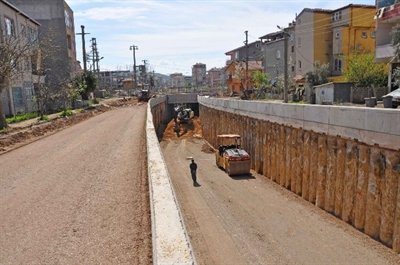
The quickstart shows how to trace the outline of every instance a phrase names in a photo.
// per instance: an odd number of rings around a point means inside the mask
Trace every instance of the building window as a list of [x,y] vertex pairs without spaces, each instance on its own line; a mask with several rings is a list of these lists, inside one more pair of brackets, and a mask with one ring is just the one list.
[[5,32],[7,36],[15,36],[15,28],[14,21],[11,19],[7,17],[4,17],[5,27]]
[[362,32],[361,35],[362,38],[366,39],[368,36],[367,32]]
[[299,59],[298,64],[300,70],[302,67],[302,63]]
[[294,72],[295,70],[295,66],[291,66],[291,71]]
[[341,59],[335,59],[334,64],[334,71],[339,72],[343,71],[342,70],[342,63]]
[[276,58],[278,61],[281,57],[281,53],[280,50],[277,50],[276,53]]
[[295,49],[294,45],[292,45],[291,48],[291,52],[294,53]]
[[342,19],[342,12],[340,11],[338,11],[332,14],[332,21],[338,21]]
[[340,32],[336,32],[335,34],[335,38],[338,39],[340,38]]
[[68,34],[67,37],[68,49],[72,49],[72,42],[71,35]]

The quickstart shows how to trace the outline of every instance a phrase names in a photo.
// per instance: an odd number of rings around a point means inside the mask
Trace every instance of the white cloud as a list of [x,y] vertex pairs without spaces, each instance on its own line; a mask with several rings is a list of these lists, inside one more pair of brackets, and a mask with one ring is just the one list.
[[[255,41],[261,36],[277,30],[276,25],[285,26],[294,19],[296,14],[306,7],[331,9],[344,6],[350,3],[346,1],[286,1],[250,0],[190,1],[122,0],[66,0],[74,11],[76,25],[85,25],[91,37],[97,37],[100,52],[104,59],[101,64],[110,69],[119,67],[125,69],[128,65],[132,65],[132,53],[128,47],[133,44],[140,46],[137,52],[138,61],[148,59],[157,72],[170,73],[177,72],[190,73],[192,65],[198,62],[206,63],[208,68],[215,67],[222,67],[227,58],[224,53],[243,45],[245,29],[249,31],[249,42]],[[356,0],[351,3],[375,4],[373,0]],[[81,44],[77,43],[78,50]]]

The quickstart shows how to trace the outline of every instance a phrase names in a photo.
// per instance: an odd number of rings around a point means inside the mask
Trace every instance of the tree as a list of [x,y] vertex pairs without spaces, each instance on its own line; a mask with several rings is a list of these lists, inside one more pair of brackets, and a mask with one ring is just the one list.
[[[0,96],[1,96],[4,90],[10,87],[12,80],[20,75],[22,71],[18,71],[24,63],[29,62],[32,55],[36,54],[38,47],[38,42],[37,33],[34,31],[28,31],[28,27],[18,33],[13,30],[5,34],[0,27]],[[3,112],[2,101],[0,97],[0,129],[7,127],[7,123]]]
[[375,63],[375,57],[373,53],[356,52],[349,56],[347,62],[347,68],[345,72],[345,76],[348,82],[352,82],[358,87],[372,88],[375,87],[386,86],[387,82],[387,68],[385,64],[381,64]]
[[313,72],[308,72],[305,77],[306,81],[311,87],[323,84],[328,82],[329,70],[329,64],[325,64],[319,65],[321,64],[317,63],[315,64],[315,68]]
[[82,99],[86,100],[89,99],[89,94],[95,90],[97,81],[95,74],[92,72],[83,72],[75,77],[72,82],[72,87],[81,95]]
[[253,73],[252,78],[253,83],[256,89],[259,89],[268,85],[269,83],[269,78],[268,74],[265,73],[261,71],[257,71]]
[[394,60],[398,62],[400,61],[400,24],[397,24],[394,28],[393,26],[392,35],[392,44],[395,50],[394,53],[393,61]]
[[254,85],[256,92],[256,98],[265,97],[265,94],[267,85],[269,85],[270,81],[268,74],[261,71],[257,71],[252,74],[252,81]]

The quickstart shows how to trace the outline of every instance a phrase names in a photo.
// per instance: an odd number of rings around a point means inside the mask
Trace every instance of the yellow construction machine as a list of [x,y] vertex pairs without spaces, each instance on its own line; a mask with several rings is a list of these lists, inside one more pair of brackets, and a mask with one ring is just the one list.
[[251,160],[250,156],[245,150],[241,148],[241,136],[236,134],[224,134],[220,135],[217,135],[217,139],[218,149],[216,153],[216,163],[218,167],[225,170],[229,176],[236,175],[241,175],[250,174]]

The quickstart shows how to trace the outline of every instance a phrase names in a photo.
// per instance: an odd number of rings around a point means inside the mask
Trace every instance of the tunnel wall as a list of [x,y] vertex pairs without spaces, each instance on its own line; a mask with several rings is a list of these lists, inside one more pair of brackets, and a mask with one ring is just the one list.
[[[202,121],[204,138],[215,147],[217,134],[230,133],[242,135],[242,145],[252,156],[252,169],[344,221],[396,251],[400,252],[400,110],[373,110],[361,108],[346,108],[327,106],[316,106],[217,99],[199,97],[200,115]],[[375,120],[379,124],[372,124]]]
[[150,100],[147,111],[146,131],[148,171],[149,182],[152,229],[153,264],[196,264],[191,246],[176,197],[158,140],[157,131],[161,129],[166,115],[166,97],[159,97]]

